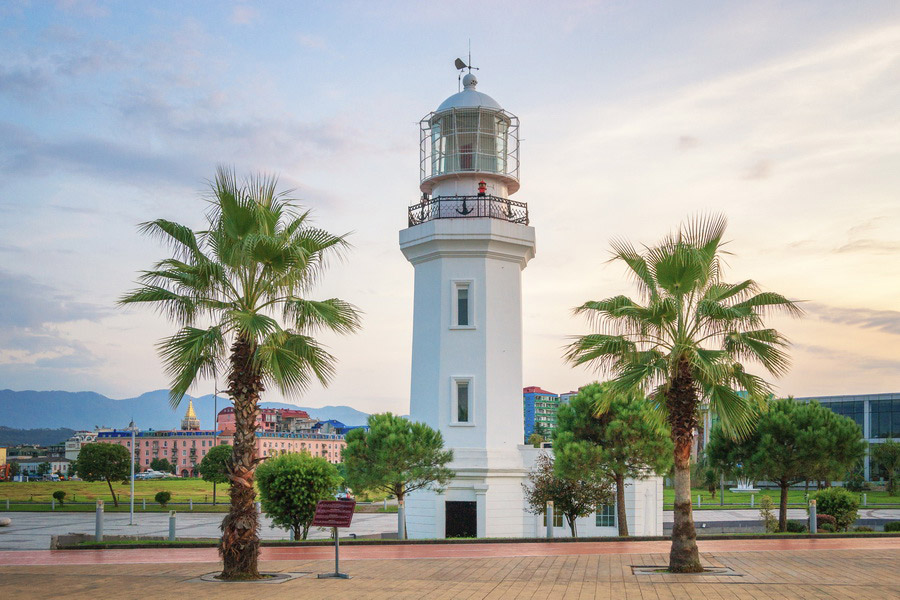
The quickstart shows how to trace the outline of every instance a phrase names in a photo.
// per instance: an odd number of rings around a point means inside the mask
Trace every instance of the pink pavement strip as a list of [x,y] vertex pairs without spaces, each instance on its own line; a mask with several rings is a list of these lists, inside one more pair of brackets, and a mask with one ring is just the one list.
[[[341,560],[429,559],[452,558],[496,558],[505,557],[667,553],[671,545],[668,541],[630,542],[489,543],[477,544],[389,545],[342,546]],[[153,548],[143,549],[13,551],[0,552],[0,566],[19,565],[80,565],[170,563],[215,563],[220,561],[216,548]],[[725,540],[699,540],[698,544],[701,552],[764,552],[802,550],[900,550],[900,538],[817,538],[813,539]],[[262,549],[261,561],[318,560],[334,558],[334,549],[330,546],[312,547],[266,547]]]

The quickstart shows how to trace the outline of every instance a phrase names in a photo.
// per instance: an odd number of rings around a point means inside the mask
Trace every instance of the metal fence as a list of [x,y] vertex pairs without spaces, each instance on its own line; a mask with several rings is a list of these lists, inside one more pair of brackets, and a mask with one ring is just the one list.
[[432,220],[452,218],[492,218],[527,225],[529,225],[528,204],[490,195],[480,196],[443,196],[427,199],[409,207],[409,227]]

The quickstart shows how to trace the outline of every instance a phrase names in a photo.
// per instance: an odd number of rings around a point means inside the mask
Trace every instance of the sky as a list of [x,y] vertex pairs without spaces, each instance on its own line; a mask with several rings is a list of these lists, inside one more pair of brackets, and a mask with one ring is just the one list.
[[[316,224],[335,233],[351,232],[352,251],[329,271],[314,295],[347,299],[365,311],[362,332],[322,339],[340,360],[333,384],[285,400],[309,406],[346,404],[367,412],[408,412],[414,271],[398,250],[398,231],[406,226],[406,207],[418,200],[418,121],[458,89],[453,60],[471,48],[480,88],[521,119],[521,189],[513,198],[528,203],[538,254],[523,273],[524,383],[563,393],[598,378],[590,370],[567,366],[561,357],[569,337],[590,331],[570,310],[587,300],[634,292],[621,266],[609,263],[611,238],[651,245],[692,214],[718,211],[728,216],[728,279],[754,278],[762,287],[805,302],[806,318],[772,322],[792,340],[793,369],[775,384],[780,394],[802,396],[900,391],[900,8],[896,1],[689,2],[559,1],[551,11],[544,2],[135,2],[7,0],[0,5],[0,389],[91,390],[119,399],[167,386],[154,345],[175,326],[145,308],[118,309],[114,301],[133,286],[137,273],[166,255],[165,248],[138,233],[136,224],[159,217],[202,228],[208,182],[221,163],[241,173],[272,172],[315,216]],[[214,389],[207,380],[191,391],[201,395]]]

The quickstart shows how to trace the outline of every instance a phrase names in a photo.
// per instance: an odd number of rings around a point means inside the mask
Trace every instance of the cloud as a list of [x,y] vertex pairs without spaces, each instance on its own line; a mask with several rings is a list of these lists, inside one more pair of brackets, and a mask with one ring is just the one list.
[[757,161],[746,170],[743,176],[744,179],[755,180],[764,179],[768,178],[771,172],[771,161],[763,159]]
[[900,242],[866,238],[852,241],[835,249],[835,252],[840,253],[862,252],[868,254],[894,254],[900,251]]
[[235,24],[246,25],[258,20],[259,14],[257,10],[250,6],[242,5],[234,6],[231,16],[231,22]]
[[877,310],[861,308],[840,308],[817,303],[810,303],[806,305],[809,313],[827,322],[850,325],[896,335],[900,335],[900,311],[886,310]]
[[61,323],[79,320],[98,320],[109,314],[108,309],[94,305],[75,301],[66,295],[27,276],[14,274],[0,270],[0,327],[10,327],[28,329],[39,328],[46,324]]
[[303,48],[316,49],[324,49],[327,47],[327,43],[323,37],[315,35],[303,34],[298,34],[296,39]]
[[109,15],[109,9],[94,0],[57,0],[57,7],[65,12],[79,16],[95,18],[105,17]]
[[811,354],[823,359],[838,363],[842,370],[854,372],[885,371],[895,375],[900,368],[900,360],[892,359],[882,359],[850,352],[842,349],[836,349],[815,345],[793,344],[794,349],[804,353]]
[[681,135],[678,139],[678,145],[679,149],[683,150],[687,150],[695,148],[700,145],[700,141],[697,137],[689,135]]
[[161,178],[168,180],[174,179],[186,182],[196,182],[197,164],[190,157],[171,152],[161,155],[136,147],[109,140],[93,137],[76,137],[55,141],[46,140],[29,131],[8,123],[0,122],[0,136],[8,142],[0,149],[0,171],[9,174],[50,175],[62,169],[92,176],[133,182],[135,178],[156,182]]

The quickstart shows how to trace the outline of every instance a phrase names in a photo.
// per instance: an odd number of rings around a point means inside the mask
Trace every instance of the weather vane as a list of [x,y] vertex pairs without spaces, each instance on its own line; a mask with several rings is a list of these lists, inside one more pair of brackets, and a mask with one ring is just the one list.
[[462,70],[467,69],[470,74],[472,70],[479,70],[479,68],[471,66],[471,40],[469,40],[468,63],[464,62],[460,57],[455,60],[455,66],[459,71],[458,83],[458,87],[461,87]]

